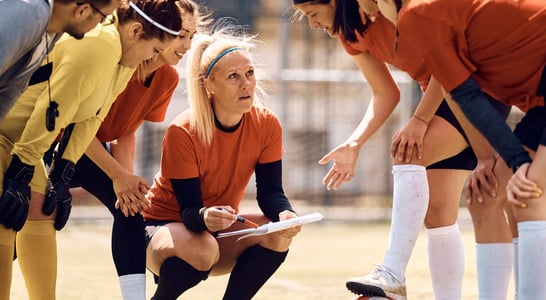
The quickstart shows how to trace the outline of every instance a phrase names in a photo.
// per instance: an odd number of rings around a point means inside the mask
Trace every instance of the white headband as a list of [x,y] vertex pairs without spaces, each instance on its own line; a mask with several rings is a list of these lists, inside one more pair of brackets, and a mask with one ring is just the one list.
[[129,6],[134,9],[137,13],[147,21],[158,28],[172,35],[178,36],[180,35],[180,31],[175,31],[166,27],[155,21],[144,12],[135,4],[133,2],[129,1]]

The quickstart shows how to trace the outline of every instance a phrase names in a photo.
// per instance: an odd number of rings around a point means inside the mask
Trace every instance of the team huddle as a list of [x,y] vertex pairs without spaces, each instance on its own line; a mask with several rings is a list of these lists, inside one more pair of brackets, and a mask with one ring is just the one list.
[[[0,0],[0,145],[2,189],[0,200],[0,300],[9,299],[14,258],[19,265],[30,299],[55,299],[57,270],[56,231],[63,229],[70,217],[72,198],[70,188],[82,187],[100,200],[113,216],[111,249],[123,299],[146,299],[146,270],[152,271],[157,286],[151,299],[175,299],[210,276],[230,274],[223,299],[252,299],[284,261],[300,226],[261,236],[217,238],[217,234],[246,228],[240,217],[262,224],[298,217],[284,191],[282,180],[283,135],[279,118],[260,101],[265,95],[255,72],[259,72],[252,52],[256,38],[226,23],[214,23],[206,9],[191,0]],[[406,300],[405,272],[421,227],[425,224],[433,292],[436,299],[461,299],[465,254],[456,218],[462,190],[475,228],[479,299],[505,299],[513,270],[516,299],[546,299],[546,203],[542,192],[546,183],[546,108],[546,5],[540,0],[293,0],[294,18],[307,18],[311,29],[321,29],[337,40],[364,75],[374,95],[363,119],[347,139],[324,156],[319,164],[333,163],[322,182],[331,191],[352,180],[361,148],[391,115],[400,100],[400,93],[387,65],[400,68],[420,84],[423,94],[410,120],[392,137],[391,151],[394,179],[391,230],[383,262],[368,274],[348,279],[345,287],[356,295]],[[186,55],[186,84],[189,108],[174,118],[164,133],[159,171],[151,183],[135,173],[136,131],[145,121],[164,122],[168,106],[180,79],[174,66]],[[239,206],[251,178],[255,176],[258,212],[239,215]],[[525,114],[513,130],[505,121],[513,105]]]

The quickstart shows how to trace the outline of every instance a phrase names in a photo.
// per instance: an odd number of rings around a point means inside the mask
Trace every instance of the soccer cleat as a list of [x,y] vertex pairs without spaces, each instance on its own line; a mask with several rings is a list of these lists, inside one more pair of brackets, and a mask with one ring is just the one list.
[[379,265],[367,275],[363,277],[351,278],[346,283],[346,287],[352,292],[358,295],[368,296],[385,297],[394,300],[407,300],[405,281],[400,281],[395,277],[391,271],[382,265]]

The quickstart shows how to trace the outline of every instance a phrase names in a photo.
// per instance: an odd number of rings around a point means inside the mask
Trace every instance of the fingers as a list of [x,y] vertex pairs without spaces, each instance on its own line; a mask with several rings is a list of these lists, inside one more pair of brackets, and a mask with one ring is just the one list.
[[290,239],[297,235],[301,230],[302,228],[301,224],[300,226],[296,226],[288,229],[283,230],[278,232],[278,234],[284,238]]
[[472,194],[472,190],[470,184],[471,183],[467,183],[464,188],[465,194],[465,201],[467,205],[468,206],[472,204],[473,202]]
[[333,166],[327,173],[324,177],[322,181],[322,184],[325,185],[329,183],[335,175],[336,172]]
[[420,142],[416,144],[418,155],[418,159],[421,160],[423,159],[424,152],[424,148],[423,143]]
[[344,182],[348,182],[351,181],[354,176],[354,174],[350,172],[339,172],[332,170],[324,177],[323,182],[323,184],[325,184],[327,188],[327,190],[337,190]]
[[318,163],[321,165],[327,164],[331,159],[330,157],[330,153],[328,153],[319,160]]
[[506,186],[507,195],[510,202],[523,208],[527,207],[525,200],[537,198],[542,195],[542,190],[537,186],[535,182],[527,178],[527,172],[530,164],[526,163],[521,166],[513,175],[508,182]]
[[394,158],[398,161],[404,161],[405,152],[406,146],[405,148],[405,144],[401,143],[399,143],[396,150],[396,156],[392,157]]
[[212,231],[216,231],[223,230],[230,227],[237,219],[235,212],[230,206],[219,206],[217,207],[211,207],[206,209],[204,213],[204,218],[206,226]]
[[391,144],[391,146],[390,153],[391,157],[395,158],[397,154],[398,147],[399,141],[396,141],[393,137],[393,140]]
[[474,181],[475,185],[474,183],[472,187],[473,188],[473,192],[479,195],[479,199],[478,199],[480,203],[483,202],[483,198],[482,191],[485,192],[492,197],[496,197],[496,192],[494,186],[495,185],[492,185],[488,179],[489,177],[482,174],[479,174]]
[[482,193],[480,189],[480,181],[475,178],[476,177],[471,177],[469,181],[468,188],[469,186],[469,195],[470,199],[467,200],[468,203],[472,203],[476,202],[479,203],[483,203],[483,197]]
[[527,206],[528,205],[524,202],[518,200],[515,194],[508,190],[507,193],[507,201],[513,205],[522,208],[526,208]]
[[409,163],[413,158],[416,150],[417,150],[417,159],[422,160],[424,153],[424,148],[422,143],[418,142],[400,141],[402,140],[395,139],[391,144],[391,156],[398,161],[403,162]]

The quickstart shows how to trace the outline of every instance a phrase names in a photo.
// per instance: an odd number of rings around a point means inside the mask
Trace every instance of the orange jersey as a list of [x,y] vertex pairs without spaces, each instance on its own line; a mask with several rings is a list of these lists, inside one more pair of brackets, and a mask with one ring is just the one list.
[[517,106],[524,111],[539,105],[544,105],[544,98],[536,96],[537,90],[546,58],[546,5],[544,0],[461,0],[451,1],[429,0],[411,0],[401,9],[398,21],[398,29],[402,38],[399,42],[411,42],[421,53],[427,67],[447,91],[452,91],[472,75],[485,92],[504,103]]
[[424,63],[424,59],[420,56],[420,52],[415,49],[408,43],[403,42],[399,43],[398,50],[395,54],[395,27],[390,21],[380,14],[378,14],[376,20],[369,25],[366,31],[362,34],[355,32],[358,40],[357,43],[345,42],[341,33],[338,38],[341,44],[349,55],[356,55],[362,53],[369,53],[376,58],[381,61],[394,66],[406,72],[420,84],[423,90],[425,90],[431,75],[426,69]]
[[145,211],[144,217],[148,220],[164,220],[181,221],[178,202],[174,194],[170,179],[180,179],[199,178],[202,198],[205,207],[221,205],[230,205],[237,210],[257,163],[263,164],[280,160],[283,154],[281,125],[278,119],[269,109],[260,107],[253,107],[249,112],[245,113],[239,126],[234,132],[226,132],[216,129],[210,146],[206,146],[198,137],[196,132],[190,129],[189,116],[189,111],[180,114],[168,127],[164,138],[160,170],[154,179],[153,184],[147,196],[152,203],[151,207]]
[[128,133],[136,131],[143,121],[160,122],[164,120],[169,103],[179,80],[178,72],[171,66],[165,64],[156,70],[152,81],[148,88],[134,76],[130,81],[125,89],[117,98],[98,131],[96,136],[102,142],[110,142]]

